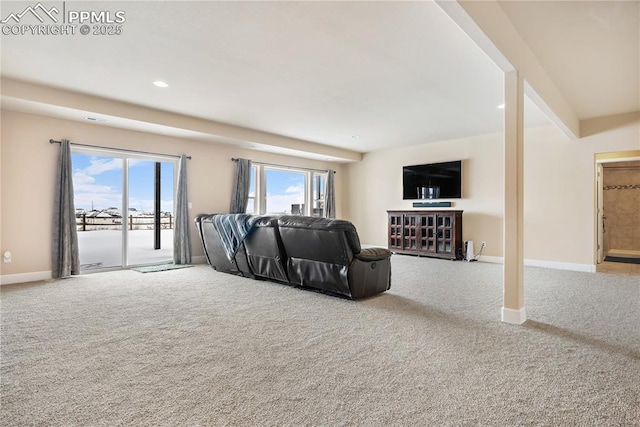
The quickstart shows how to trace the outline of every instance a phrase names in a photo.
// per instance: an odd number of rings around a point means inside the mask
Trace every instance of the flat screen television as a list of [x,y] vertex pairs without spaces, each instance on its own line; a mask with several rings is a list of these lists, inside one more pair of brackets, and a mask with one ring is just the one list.
[[403,166],[403,200],[438,199],[453,199],[462,197],[462,181],[461,177],[462,165],[462,160],[446,162],[408,166]]

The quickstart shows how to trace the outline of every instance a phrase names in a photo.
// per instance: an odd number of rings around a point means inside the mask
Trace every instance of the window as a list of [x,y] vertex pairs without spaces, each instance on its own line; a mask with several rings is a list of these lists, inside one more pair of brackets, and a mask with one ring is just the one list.
[[265,167],[265,179],[264,183],[265,189],[265,206],[264,213],[269,214],[284,214],[305,215],[305,203],[306,183],[307,173],[295,171],[276,169]]
[[168,262],[172,260],[173,253],[174,204],[176,160],[165,156],[142,155],[123,152],[116,150],[72,147],[73,180],[80,265],[81,272],[102,269]]
[[260,164],[252,164],[249,198],[247,213],[276,215],[285,214],[315,216],[320,217],[324,216],[324,199],[326,180],[326,172],[322,172],[303,169],[296,169]]

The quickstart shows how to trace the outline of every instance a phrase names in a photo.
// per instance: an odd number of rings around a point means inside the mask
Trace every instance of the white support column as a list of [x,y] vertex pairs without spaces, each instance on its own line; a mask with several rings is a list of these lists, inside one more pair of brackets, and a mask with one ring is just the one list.
[[524,144],[523,117],[524,103],[523,80],[518,70],[505,73],[504,162],[504,232],[503,296],[502,321],[509,323],[522,324],[526,319],[526,313],[524,303],[524,282],[523,278],[524,266],[523,243],[524,215]]

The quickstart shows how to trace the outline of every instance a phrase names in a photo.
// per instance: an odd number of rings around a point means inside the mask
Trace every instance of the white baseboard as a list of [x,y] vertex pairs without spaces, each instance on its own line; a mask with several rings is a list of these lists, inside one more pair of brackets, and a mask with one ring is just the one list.
[[569,263],[546,261],[525,259],[524,263],[526,267],[527,266],[540,267],[554,269],[576,271],[583,272],[596,273],[596,266],[591,264],[585,264]]
[[16,274],[4,275],[0,276],[0,285],[6,285],[20,283],[31,282],[36,281],[47,280],[52,278],[52,271],[39,271],[41,272],[36,272]]
[[[596,272],[596,266],[591,264],[566,263],[562,262],[545,261],[541,260],[525,259],[523,264],[526,266],[547,268],[554,269],[576,271],[594,273]],[[503,264],[503,257],[481,256],[478,261],[483,262],[499,264]]]
[[525,306],[517,310],[513,309],[509,309],[502,306],[502,311],[501,320],[506,323],[517,324],[519,325],[523,323],[527,320],[526,315],[526,311]]

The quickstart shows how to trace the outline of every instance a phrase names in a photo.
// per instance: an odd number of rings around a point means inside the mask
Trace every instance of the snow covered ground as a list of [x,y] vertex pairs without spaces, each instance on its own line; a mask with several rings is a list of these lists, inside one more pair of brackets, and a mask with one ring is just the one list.
[[[123,266],[122,251],[122,230],[95,230],[93,231],[79,231],[78,236],[81,270],[89,270],[113,267],[119,267]],[[128,266],[167,262],[171,262],[173,257],[173,229],[161,230],[161,249],[154,250],[154,230],[133,230],[128,232]]]

